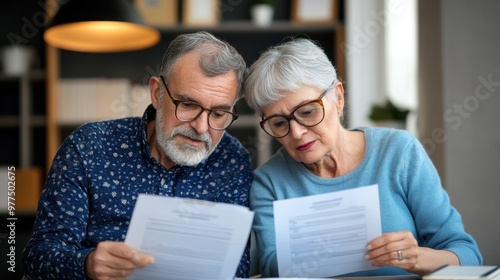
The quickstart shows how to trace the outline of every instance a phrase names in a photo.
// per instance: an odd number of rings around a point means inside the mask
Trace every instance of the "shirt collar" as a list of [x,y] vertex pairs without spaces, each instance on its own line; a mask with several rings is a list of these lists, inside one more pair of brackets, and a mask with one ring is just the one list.
[[140,121],[139,128],[140,138],[139,136],[142,147],[142,151],[146,158],[151,161],[156,163],[159,164],[157,160],[152,157],[150,151],[148,144],[148,138],[147,133],[148,127],[148,123],[156,118],[156,110],[151,103],[146,109]]

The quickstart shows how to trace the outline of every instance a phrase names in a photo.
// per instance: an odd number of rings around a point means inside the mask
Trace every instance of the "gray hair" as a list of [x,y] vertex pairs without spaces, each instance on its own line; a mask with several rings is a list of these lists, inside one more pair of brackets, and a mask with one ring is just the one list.
[[247,73],[246,64],[244,58],[230,44],[219,39],[213,35],[205,31],[194,32],[196,33],[182,34],[176,37],[169,45],[163,57],[160,73],[165,79],[167,85],[174,67],[181,56],[191,51],[199,50],[200,56],[199,65],[205,75],[212,77],[234,71],[236,72],[238,85],[238,100],[242,95],[242,85]]
[[245,82],[243,90],[247,104],[260,115],[262,108],[282,98],[283,92],[296,90],[302,87],[315,87],[322,91],[327,89],[338,80],[335,68],[321,48],[310,40],[302,38],[294,39],[273,47],[264,52],[260,56],[250,67],[248,76]]

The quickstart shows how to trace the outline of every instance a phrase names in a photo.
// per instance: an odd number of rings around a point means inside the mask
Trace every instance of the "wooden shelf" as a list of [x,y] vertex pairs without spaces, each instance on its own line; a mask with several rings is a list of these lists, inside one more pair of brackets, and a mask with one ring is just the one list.
[[28,78],[31,81],[44,81],[45,79],[45,71],[41,69],[36,69],[31,72],[24,75],[13,75],[7,74],[3,72],[0,72],[0,82],[7,82],[11,81],[12,82],[16,82],[22,79]]
[[19,122],[19,118],[16,114],[16,116],[1,116],[0,119],[0,127],[15,127],[19,126],[20,120]]
[[[10,115],[8,116],[0,116],[0,127],[16,127],[20,125],[20,117],[18,116]],[[45,125],[45,116],[32,116],[29,121],[30,125],[33,127],[44,127]]]
[[155,27],[163,33],[176,32],[182,33],[197,30],[205,30],[209,32],[226,33],[273,33],[296,32],[322,32],[334,30],[340,25],[338,24],[303,24],[293,23],[289,21],[275,21],[270,26],[262,27],[257,26],[249,21],[227,21],[215,26],[203,26],[197,27],[180,25],[169,27]]

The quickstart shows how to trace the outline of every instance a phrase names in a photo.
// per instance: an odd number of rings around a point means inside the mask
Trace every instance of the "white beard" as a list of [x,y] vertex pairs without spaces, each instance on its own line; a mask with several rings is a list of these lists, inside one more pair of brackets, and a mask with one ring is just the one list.
[[[201,135],[189,127],[182,126],[174,127],[168,136],[163,133],[163,123],[161,106],[158,107],[155,126],[156,132],[156,139],[162,150],[169,159],[175,163],[182,166],[194,166],[198,164],[209,157],[211,153],[215,150],[216,145],[212,147],[212,140],[208,132]],[[202,141],[206,144],[202,147],[193,146],[185,143],[178,144],[174,138],[179,135],[181,135],[198,141]]]

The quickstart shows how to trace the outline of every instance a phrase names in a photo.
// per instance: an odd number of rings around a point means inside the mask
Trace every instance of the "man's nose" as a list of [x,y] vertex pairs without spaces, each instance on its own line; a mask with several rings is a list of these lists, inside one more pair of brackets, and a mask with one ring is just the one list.
[[203,134],[207,132],[209,128],[208,119],[210,115],[210,111],[206,110],[203,110],[198,117],[194,120],[190,122],[191,126],[196,130],[198,134]]

